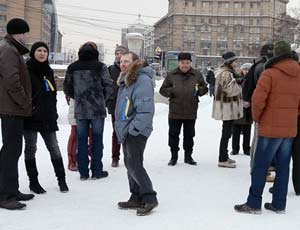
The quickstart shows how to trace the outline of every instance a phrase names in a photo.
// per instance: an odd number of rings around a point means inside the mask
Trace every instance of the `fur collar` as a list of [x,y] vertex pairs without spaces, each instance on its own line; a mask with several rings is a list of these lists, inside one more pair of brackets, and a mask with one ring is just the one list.
[[297,58],[292,54],[286,54],[288,55],[283,55],[274,57],[268,60],[265,64],[265,69],[271,68],[273,65],[279,62],[287,59],[291,59],[296,61],[298,62]]
[[145,62],[142,60],[136,60],[130,65],[128,70],[126,74],[127,75],[125,75],[121,73],[119,78],[118,79],[117,83],[119,86],[123,84],[125,84],[127,87],[133,84],[137,80],[139,71],[146,66],[147,66],[146,62]]

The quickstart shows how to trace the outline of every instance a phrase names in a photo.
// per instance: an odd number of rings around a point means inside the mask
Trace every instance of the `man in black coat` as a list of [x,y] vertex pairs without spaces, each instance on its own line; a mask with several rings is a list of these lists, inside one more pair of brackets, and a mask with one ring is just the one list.
[[120,154],[120,145],[117,138],[115,130],[115,118],[114,114],[117,98],[119,86],[117,85],[117,81],[119,77],[121,71],[120,66],[120,60],[122,55],[126,52],[128,52],[128,48],[127,48],[123,46],[117,46],[115,50],[115,60],[113,65],[109,66],[108,70],[113,81],[113,94],[112,99],[107,102],[108,113],[111,114],[112,123],[113,127],[112,142],[112,162],[111,166],[113,167],[117,167],[119,166]]

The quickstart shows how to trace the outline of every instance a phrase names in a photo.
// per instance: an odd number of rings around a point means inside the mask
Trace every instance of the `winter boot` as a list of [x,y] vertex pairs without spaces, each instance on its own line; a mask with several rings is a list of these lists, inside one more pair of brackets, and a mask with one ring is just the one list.
[[30,200],[34,198],[34,195],[32,194],[27,194],[21,193],[19,190],[18,193],[16,197],[15,196],[16,201],[26,201]]
[[193,160],[192,155],[191,157],[192,153],[193,152],[185,152],[185,155],[184,162],[191,165],[197,165],[197,162]]
[[171,151],[171,158],[169,162],[168,163],[169,166],[175,166],[177,164],[178,156],[178,151]]
[[37,194],[41,194],[46,193],[46,189],[45,191],[42,186],[39,184],[38,177],[38,173],[36,165],[36,159],[28,159],[30,160],[25,160],[25,165],[28,177],[29,177],[29,186],[30,190]]
[[265,203],[264,206],[265,209],[272,211],[278,214],[285,214],[285,210],[283,209],[278,209],[274,207],[271,203]]
[[65,193],[69,191],[69,189],[66,183],[65,176],[65,171],[62,158],[57,158],[59,159],[51,159],[58,182],[58,186],[59,186],[61,192]]
[[26,204],[22,203],[21,203],[15,199],[13,197],[12,199],[2,200],[0,200],[0,208],[8,209],[9,210],[19,210],[24,209],[26,208]]
[[119,209],[127,210],[128,209],[133,209],[135,210],[142,207],[141,199],[135,194],[132,194],[129,199],[130,200],[122,202],[118,202],[118,205],[117,203]]
[[158,202],[153,202],[155,203],[146,203],[142,205],[142,207],[137,209],[136,215],[138,216],[142,216],[149,215],[152,211],[152,210],[158,206]]

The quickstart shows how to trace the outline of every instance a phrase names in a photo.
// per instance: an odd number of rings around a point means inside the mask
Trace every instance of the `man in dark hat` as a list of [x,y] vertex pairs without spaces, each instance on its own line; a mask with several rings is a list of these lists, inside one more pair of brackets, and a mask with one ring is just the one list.
[[111,100],[107,103],[108,113],[111,114],[112,122],[113,126],[112,145],[112,162],[111,166],[113,167],[117,167],[119,166],[120,154],[120,145],[117,138],[115,130],[115,124],[114,126],[115,118],[114,113],[117,99],[118,91],[119,88],[117,84],[117,81],[120,75],[121,70],[120,67],[120,61],[122,54],[128,52],[128,48],[126,47],[117,45],[116,49],[115,50],[115,60],[113,65],[109,66],[108,70],[110,74],[113,81],[113,96]]
[[220,141],[219,154],[219,161],[218,166],[228,168],[235,168],[236,166],[235,161],[229,158],[228,153],[228,143],[230,138],[232,134],[233,124],[234,120],[237,120],[243,117],[242,89],[240,85],[236,82],[237,75],[235,69],[237,66],[237,58],[234,52],[228,52],[222,55],[224,62],[215,72],[216,78],[216,84],[215,95],[213,105],[213,113],[212,115],[214,119],[223,121],[222,130],[222,136]]
[[192,157],[194,143],[193,139],[195,135],[195,124],[197,116],[197,112],[199,99],[198,98],[206,94],[208,90],[202,74],[193,68],[192,67],[192,59],[190,53],[183,52],[178,55],[178,67],[174,70],[168,73],[159,91],[162,96],[169,98],[169,145],[171,152],[171,158],[168,164],[170,166],[174,166],[177,164],[179,148],[179,137],[182,125],[183,127],[183,148],[185,153],[184,156],[184,162],[191,165],[196,165],[197,163]]
[[26,204],[21,203],[18,201],[33,199],[33,194],[24,194],[19,192],[18,175],[18,161],[22,151],[22,143],[23,125],[24,117],[31,116],[32,109],[31,102],[31,84],[24,60],[22,56],[23,55],[29,52],[29,51],[24,45],[27,39],[27,35],[30,29],[26,21],[19,18],[14,18],[8,22],[6,29],[7,29],[7,34],[4,39],[0,41],[0,93],[1,97],[0,104],[0,111],[2,134],[2,147],[0,153],[0,208],[10,209],[11,210],[22,209],[26,207]]
[[[260,76],[264,70],[264,66],[267,61],[271,58],[273,57],[273,45],[272,43],[268,43],[264,45],[263,45],[260,52],[260,57],[254,64],[250,69],[246,77],[243,88],[243,99],[245,102],[244,104],[249,107],[251,106],[251,99],[257,83]],[[254,122],[254,130],[251,147],[250,152],[250,163],[251,169],[252,171],[253,162],[255,154],[258,137],[258,124]],[[275,179],[270,176],[268,176],[267,180],[273,180]]]

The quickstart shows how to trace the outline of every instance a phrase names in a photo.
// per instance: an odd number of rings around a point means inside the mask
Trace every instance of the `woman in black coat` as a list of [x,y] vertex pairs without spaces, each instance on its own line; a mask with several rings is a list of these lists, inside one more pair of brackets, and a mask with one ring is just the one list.
[[53,71],[50,66],[48,61],[49,49],[47,45],[43,42],[37,42],[32,45],[30,53],[30,59],[26,62],[31,79],[32,87],[32,116],[25,119],[24,126],[25,150],[25,164],[29,180],[29,189],[38,194],[44,193],[46,192],[39,183],[38,178],[38,173],[36,165],[36,160],[35,156],[37,148],[37,134],[40,133],[50,154],[52,163],[58,182],[59,187],[61,192],[68,192],[68,187],[65,180],[65,172],[63,162],[56,135],[56,131],[58,130],[57,121],[58,115],[56,105],[57,100],[56,97],[56,88]]

